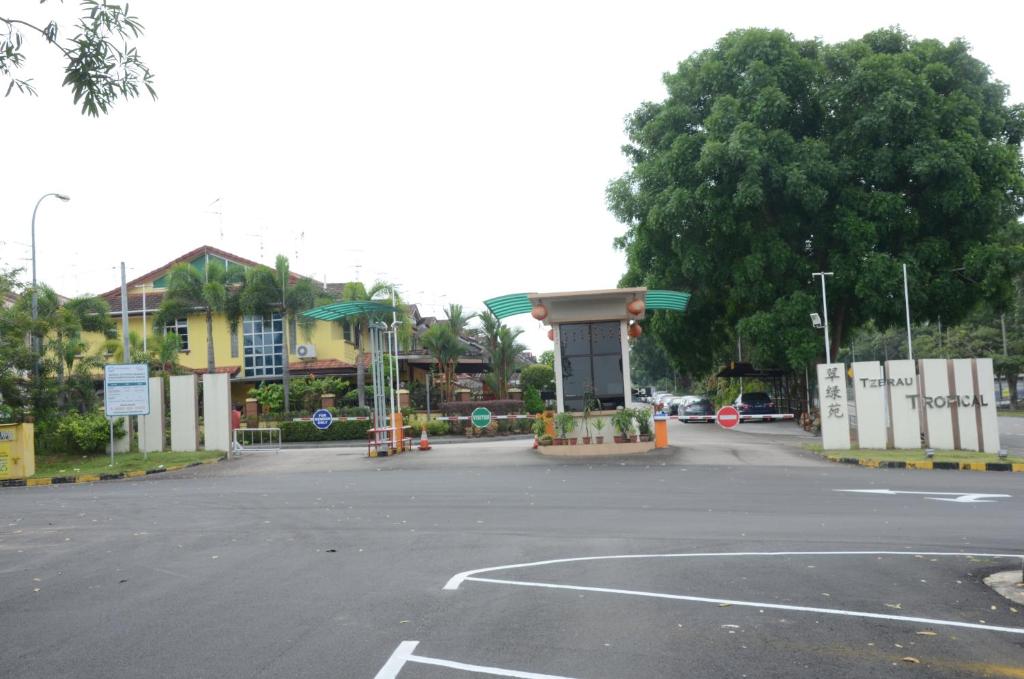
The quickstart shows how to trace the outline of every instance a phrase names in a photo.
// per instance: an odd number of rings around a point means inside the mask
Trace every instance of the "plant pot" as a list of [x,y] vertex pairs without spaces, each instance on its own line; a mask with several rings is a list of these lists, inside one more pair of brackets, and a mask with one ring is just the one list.
[[621,435],[614,435],[613,439],[615,443],[626,443],[629,439],[625,436]]
[[554,438],[553,442],[555,446],[560,446],[565,445],[566,442],[565,439],[559,438]]
[[638,437],[640,442],[649,442],[651,439],[650,435],[639,435]]
[[599,436],[595,437],[595,443],[598,444],[603,444],[604,442],[604,437],[602,436]]
[[565,439],[566,443],[566,445],[576,445],[578,439],[575,437],[570,437]]
[[589,445],[591,442],[591,437],[587,436],[583,437],[582,438],[582,443],[585,445]]

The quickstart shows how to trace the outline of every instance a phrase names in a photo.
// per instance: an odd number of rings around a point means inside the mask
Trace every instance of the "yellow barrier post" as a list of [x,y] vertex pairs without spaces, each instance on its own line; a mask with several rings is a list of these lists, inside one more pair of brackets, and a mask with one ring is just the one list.
[[34,426],[31,422],[20,424],[0,424],[0,480],[9,479],[26,479],[35,474],[34,433]]

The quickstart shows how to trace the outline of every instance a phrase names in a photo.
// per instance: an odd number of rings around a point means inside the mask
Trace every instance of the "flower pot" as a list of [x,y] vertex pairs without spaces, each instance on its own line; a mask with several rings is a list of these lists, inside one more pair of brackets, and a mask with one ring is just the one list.
[[555,438],[553,441],[555,446],[560,446],[565,445],[566,442],[565,439],[559,438]]
[[577,437],[570,437],[565,440],[566,441],[566,445],[576,445],[577,441]]
[[638,437],[640,442],[649,442],[651,439],[650,435],[639,435]]
[[614,435],[613,439],[615,443],[626,443],[628,440],[627,436],[621,435]]
[[595,437],[595,443],[598,444],[603,444],[604,442],[604,437],[602,436],[599,436]]
[[589,445],[591,442],[591,437],[587,436],[583,437],[582,438],[582,443],[585,445]]

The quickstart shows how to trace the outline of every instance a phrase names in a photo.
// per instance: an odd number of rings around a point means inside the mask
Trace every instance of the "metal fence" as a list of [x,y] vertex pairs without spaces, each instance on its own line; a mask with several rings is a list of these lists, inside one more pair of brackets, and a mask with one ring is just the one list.
[[245,428],[233,430],[232,454],[251,452],[270,452],[279,453],[281,449],[281,428]]

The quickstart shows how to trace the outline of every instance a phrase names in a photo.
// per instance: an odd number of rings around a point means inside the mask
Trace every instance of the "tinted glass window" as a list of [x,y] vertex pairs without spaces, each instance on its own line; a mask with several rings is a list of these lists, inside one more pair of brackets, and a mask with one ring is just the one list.
[[577,356],[590,354],[590,341],[591,335],[590,328],[590,324],[562,324],[559,329],[561,352],[563,356]]

